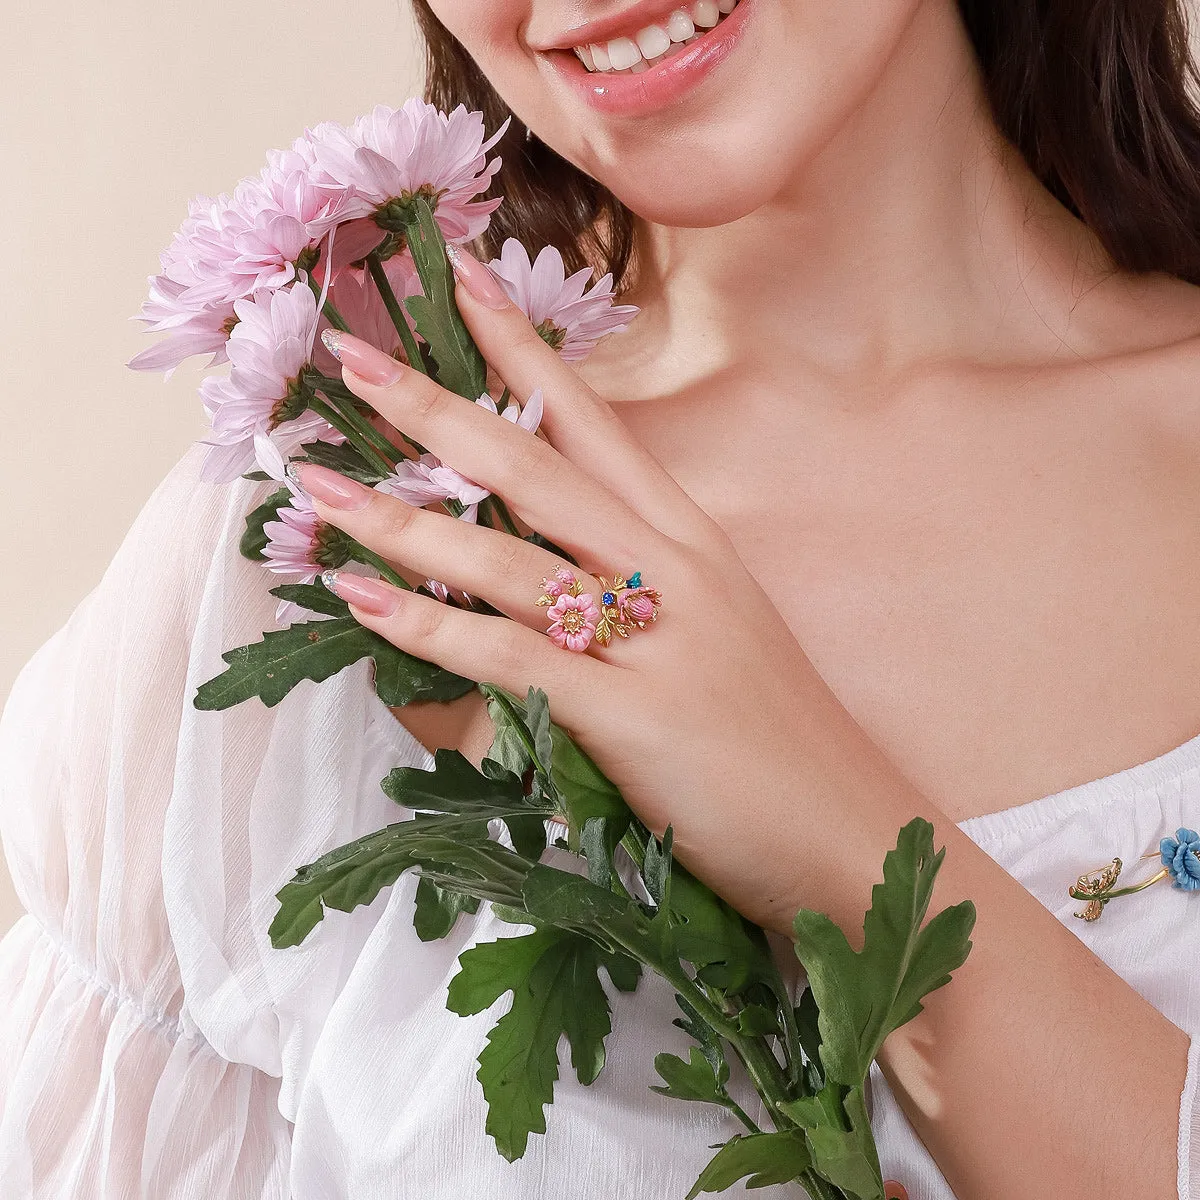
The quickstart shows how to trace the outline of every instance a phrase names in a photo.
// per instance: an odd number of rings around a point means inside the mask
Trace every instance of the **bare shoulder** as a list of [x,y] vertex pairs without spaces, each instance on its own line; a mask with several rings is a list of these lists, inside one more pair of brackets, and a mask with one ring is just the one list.
[[1120,345],[1102,365],[1129,404],[1129,412],[1152,440],[1162,439],[1162,451],[1182,463],[1190,458],[1193,479],[1200,477],[1200,287],[1164,275],[1133,277],[1128,294],[1131,301],[1121,314],[1124,324]]

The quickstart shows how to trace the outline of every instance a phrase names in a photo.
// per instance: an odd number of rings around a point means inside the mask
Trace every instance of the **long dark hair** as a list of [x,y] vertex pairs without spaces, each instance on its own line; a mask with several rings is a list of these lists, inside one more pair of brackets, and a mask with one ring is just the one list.
[[[997,124],[1023,155],[1038,178],[1071,211],[1090,226],[1117,266],[1132,271],[1161,271],[1200,285],[1200,77],[1189,50],[1185,0],[959,0],[959,7],[976,50]],[[482,240],[484,252],[495,254],[506,237],[515,236],[532,248],[556,244],[573,270],[585,265],[612,272],[618,287],[629,278],[634,248],[634,216],[610,191],[551,150],[515,117],[498,149],[504,160],[494,185],[506,197]],[[463,47],[435,17],[426,0],[412,0],[426,47],[426,100],[448,110],[460,103],[483,113],[489,129],[513,115]]]

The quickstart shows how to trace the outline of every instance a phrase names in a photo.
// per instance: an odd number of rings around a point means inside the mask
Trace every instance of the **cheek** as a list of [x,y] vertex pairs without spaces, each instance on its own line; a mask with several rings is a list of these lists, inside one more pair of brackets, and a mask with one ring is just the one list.
[[[699,88],[689,102],[642,125],[623,128],[585,113],[555,148],[606,185],[641,217],[670,225],[706,227],[736,220],[777,196],[855,116],[902,54],[923,0],[847,0],[831,5],[798,0],[747,0],[762,7],[733,56]],[[953,0],[928,0],[957,18]]]

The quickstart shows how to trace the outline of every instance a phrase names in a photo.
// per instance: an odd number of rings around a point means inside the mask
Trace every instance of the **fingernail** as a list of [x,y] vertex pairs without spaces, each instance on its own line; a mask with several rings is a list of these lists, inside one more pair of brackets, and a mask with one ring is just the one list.
[[908,1195],[906,1189],[900,1184],[893,1180],[885,1180],[885,1200],[908,1200]]
[[403,374],[403,367],[392,357],[365,341],[350,334],[331,328],[326,328],[321,335],[324,345],[335,358],[369,383],[379,386],[389,386],[397,382]]
[[370,614],[385,617],[395,613],[400,601],[400,591],[385,582],[328,569],[321,573],[321,579],[326,588],[342,599]]
[[448,243],[446,247],[447,256],[456,277],[473,297],[488,307],[497,310],[507,307],[511,302],[509,297],[490,268],[476,259],[460,246]]
[[287,473],[299,487],[313,497],[334,508],[345,510],[355,510],[363,508],[375,495],[371,489],[332,470],[313,463],[298,463],[293,461],[288,463]]

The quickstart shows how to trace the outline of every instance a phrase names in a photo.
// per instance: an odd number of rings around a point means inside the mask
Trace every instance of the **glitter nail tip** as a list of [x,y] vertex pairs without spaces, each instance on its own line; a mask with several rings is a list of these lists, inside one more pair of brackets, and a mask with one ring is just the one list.
[[341,360],[341,352],[342,336],[340,331],[330,327],[322,331],[321,340],[329,352],[340,362]]

